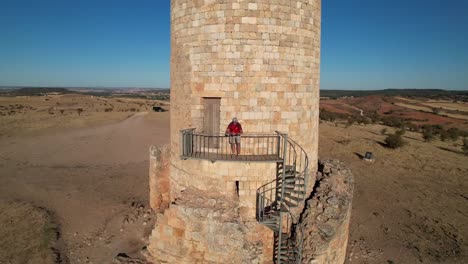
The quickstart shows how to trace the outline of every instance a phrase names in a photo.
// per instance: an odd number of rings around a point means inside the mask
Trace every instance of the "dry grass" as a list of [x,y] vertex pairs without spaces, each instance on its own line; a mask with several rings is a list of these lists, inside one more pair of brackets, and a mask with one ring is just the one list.
[[[117,98],[108,98],[74,94],[72,95],[31,96],[5,97],[0,97],[0,136],[33,135],[47,133],[51,131],[82,128],[113,123],[123,120],[137,112],[144,111],[151,111],[153,105],[159,105],[161,102],[139,99]],[[80,109],[84,110],[79,114]]]
[[457,103],[443,101],[441,102],[433,102],[421,103],[424,105],[434,108],[441,108],[446,110],[457,111],[468,112],[468,104],[466,103],[461,102]]
[[2,228],[0,228],[0,263],[23,264],[39,264],[56,263],[56,257],[53,251],[52,248],[56,240],[56,227],[52,222],[48,213],[31,205],[26,203],[0,201],[0,223],[2,223]]
[[[432,113],[434,112],[434,109],[439,109],[453,111],[468,111],[463,109],[467,108],[463,103],[429,103],[419,102],[415,100],[410,100],[408,99],[406,100],[415,104],[404,103],[400,102],[395,103],[395,105],[403,107],[414,110]],[[466,115],[462,114],[457,114],[443,111],[439,111],[438,115],[441,115],[457,119],[468,120],[468,112],[466,112]]]
[[[444,142],[437,140],[429,143],[423,141],[420,133],[406,132],[403,137],[407,144],[400,149],[393,150],[384,146],[385,135],[379,134],[384,126],[378,125],[359,126],[355,125],[345,129],[343,125],[337,127],[325,122],[320,125],[319,154],[320,159],[340,159],[349,166],[355,177],[355,185],[348,251],[348,263],[386,263],[390,260],[395,263],[468,263],[468,225],[468,205],[467,201],[468,185],[468,158],[461,153],[461,141],[453,142]],[[375,163],[367,163],[359,158],[367,151],[373,152],[376,158]],[[389,133],[393,133],[395,129],[387,128]]]
[[403,107],[414,110],[428,112],[433,112],[432,108],[427,107],[423,106],[416,105],[404,103],[395,103],[395,105]]

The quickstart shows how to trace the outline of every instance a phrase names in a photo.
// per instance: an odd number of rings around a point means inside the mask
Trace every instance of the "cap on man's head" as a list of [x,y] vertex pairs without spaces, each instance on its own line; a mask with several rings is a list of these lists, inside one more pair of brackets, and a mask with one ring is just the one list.
[[237,116],[236,118],[235,116],[232,120],[232,122],[238,122]]

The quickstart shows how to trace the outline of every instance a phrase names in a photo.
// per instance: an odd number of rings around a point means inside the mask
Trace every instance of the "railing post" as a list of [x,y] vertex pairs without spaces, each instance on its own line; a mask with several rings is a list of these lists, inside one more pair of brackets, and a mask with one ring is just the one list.
[[185,151],[184,136],[184,131],[182,131],[184,130],[180,131],[180,143],[182,156],[185,157]]
[[188,148],[187,153],[188,151],[188,155],[192,156],[193,152],[193,133],[194,135],[193,131],[195,130],[191,130],[190,132],[190,136],[189,136],[187,141],[189,141],[185,144],[187,144],[186,148]]
[[282,180],[281,185],[282,183],[281,192],[281,202],[282,202],[284,198],[285,187],[285,183],[286,169],[285,171],[286,165],[287,155],[286,155],[288,140],[288,136],[287,134],[283,134],[283,163],[282,176]]
[[281,264],[282,263],[281,258],[282,240],[282,213],[280,213],[279,222],[278,242],[277,257],[277,264]]
[[278,133],[277,135],[276,139],[277,138],[276,150],[276,154],[279,158],[280,156],[280,136]]

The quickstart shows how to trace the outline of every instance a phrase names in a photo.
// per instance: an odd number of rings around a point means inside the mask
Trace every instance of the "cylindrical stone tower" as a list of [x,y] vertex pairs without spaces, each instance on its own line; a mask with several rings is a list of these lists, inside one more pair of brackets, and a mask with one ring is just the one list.
[[[208,189],[212,187],[225,191],[225,186],[214,182],[227,179],[219,176],[243,177],[252,176],[252,170],[241,164],[236,164],[231,169],[227,163],[218,163],[215,170],[210,161],[197,160],[191,161],[181,161],[180,130],[190,128],[204,129],[206,99],[220,98],[220,119],[218,131],[224,132],[232,117],[237,117],[241,123],[245,133],[273,133],[277,130],[286,133],[306,150],[311,165],[309,177],[315,177],[318,145],[318,122],[320,55],[321,0],[255,0],[229,0],[225,1],[205,0],[171,0],[171,150],[171,176],[176,185],[172,195],[177,196],[177,191],[189,185]],[[229,175],[223,175],[227,168]],[[215,183],[210,185],[206,181]]]
[[[205,192],[215,192],[238,201],[240,219],[250,225],[253,232],[262,232],[264,258],[258,258],[263,262],[272,261],[267,252],[272,250],[271,231],[256,224],[256,190],[262,185],[276,178],[276,163],[243,161],[228,161],[208,159],[181,159],[184,148],[180,131],[191,128],[200,133],[209,134],[223,133],[233,117],[237,117],[242,125],[244,133],[253,135],[274,134],[276,130],[286,134],[305,150],[309,159],[308,190],[313,187],[317,166],[319,95],[321,13],[321,0],[171,0],[171,127],[170,198],[175,202],[187,188],[192,187]],[[245,145],[245,151],[249,152],[249,146]],[[216,259],[224,261],[220,254]],[[220,146],[214,144],[213,149]]]

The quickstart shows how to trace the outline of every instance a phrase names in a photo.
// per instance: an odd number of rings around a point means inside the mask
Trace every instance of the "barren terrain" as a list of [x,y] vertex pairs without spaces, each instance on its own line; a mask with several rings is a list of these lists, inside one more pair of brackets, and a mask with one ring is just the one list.
[[[468,263],[468,157],[459,152],[461,142],[452,143],[437,141],[429,143],[423,141],[420,133],[405,132],[404,139],[408,145],[396,150],[386,148],[383,143],[385,136],[379,133],[384,126],[378,125],[359,126],[355,125],[347,128],[343,125],[336,125],[325,122],[320,125],[319,159],[340,159],[350,167],[355,177],[355,189],[352,212],[348,250],[348,263]],[[377,160],[372,164],[360,159],[368,151],[373,152]]]
[[[140,101],[131,106],[133,99],[119,99],[105,98],[108,102],[101,102],[102,98],[79,98],[76,103],[81,107],[89,105],[79,116],[75,109],[66,114],[56,110],[51,115],[47,110],[58,104],[63,105],[68,99],[57,99],[38,102],[38,97],[30,98],[0,98],[0,105],[7,107],[17,104],[36,108],[0,119],[0,204],[2,225],[0,232],[0,263],[28,263],[17,256],[28,256],[30,263],[52,263],[59,258],[65,263],[110,263],[119,252],[138,258],[154,219],[152,212],[148,211],[148,146],[169,143],[169,113],[148,112],[152,103]],[[459,152],[461,142],[423,142],[419,133],[406,132],[404,139],[409,143],[401,149],[391,150],[382,145],[384,137],[381,133],[382,125],[353,125],[347,128],[342,125],[325,122],[320,125],[320,141],[319,154],[321,159],[341,159],[352,169],[356,181],[348,250],[348,263],[468,263],[468,158]],[[96,105],[108,103],[121,107],[122,111],[102,112]],[[366,163],[359,158],[367,151],[372,151],[376,156],[376,163]],[[134,108],[134,112],[124,110]],[[39,113],[40,106],[45,110]]]
[[[0,204],[8,207],[12,213],[9,219],[15,219],[9,228],[0,228],[2,243],[12,244],[17,236],[10,233],[20,231],[11,226],[28,226],[36,224],[31,219],[22,217],[20,209],[11,208],[14,201],[36,208],[42,208],[53,216],[49,221],[54,221],[57,226],[55,233],[59,239],[59,243],[50,243],[64,263],[110,263],[119,252],[137,257],[151,228],[152,214],[148,209],[148,149],[151,144],[166,144],[169,138],[169,114],[149,112],[129,113],[124,112],[121,116],[109,112],[102,116],[98,113],[88,111],[89,119],[96,120],[87,124],[84,120],[78,128],[76,119],[86,120],[86,116],[71,113],[67,119],[60,114],[52,115],[47,113],[22,113],[19,120],[35,120],[40,117],[42,122],[48,122],[39,131],[34,122],[19,125],[25,128],[16,135],[7,122],[2,120],[0,129],[5,133],[0,140]],[[31,252],[26,248],[16,248],[16,253],[34,258],[38,255],[44,255],[44,263],[50,263],[43,249]],[[7,258],[0,258],[0,263],[26,263]],[[8,248],[0,247],[0,256],[9,257]],[[34,240],[41,237],[31,236],[32,244],[38,244]],[[24,237],[32,230],[24,230]],[[64,118],[58,124],[56,118]],[[27,263],[43,263],[38,260]],[[16,211],[17,219],[13,218]]]

